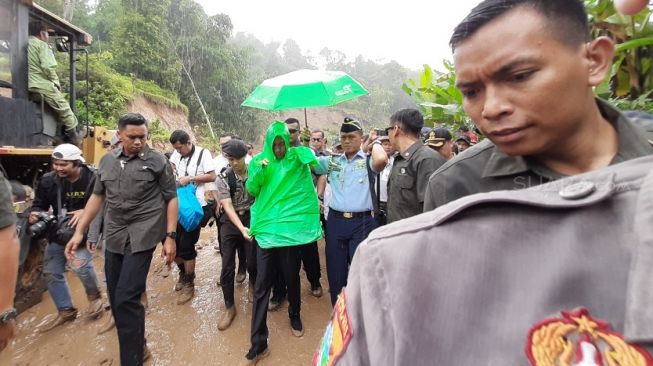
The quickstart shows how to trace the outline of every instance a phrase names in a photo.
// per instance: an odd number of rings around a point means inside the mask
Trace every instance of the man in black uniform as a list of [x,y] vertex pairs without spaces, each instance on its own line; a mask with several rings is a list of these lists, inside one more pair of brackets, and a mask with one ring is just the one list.
[[389,223],[419,214],[423,211],[424,196],[430,175],[438,169],[445,161],[441,155],[429,148],[423,145],[420,136],[420,132],[425,123],[422,115],[417,109],[403,109],[393,114],[390,119],[391,126],[386,129],[392,145],[397,152],[388,180],[387,222]]
[[[444,165],[430,177],[424,207],[425,212],[466,195],[488,191],[525,188],[596,169],[653,153],[649,134],[637,126],[637,118],[628,118],[615,108],[594,96],[593,88],[601,84],[610,70],[614,53],[614,44],[607,36],[591,39],[585,10],[581,1],[536,1],[520,0],[500,1],[489,0],[483,2],[457,26],[451,39],[458,86],[463,95],[463,108],[487,139],[477,144]],[[520,29],[519,37],[514,36],[514,29]]]
[[154,250],[164,239],[162,254],[169,264],[175,259],[177,217],[178,213],[175,179],[172,169],[165,156],[150,148],[146,143],[148,133],[147,122],[141,114],[128,113],[119,118],[119,135],[123,146],[104,155],[100,162],[93,194],[87,204],[74,236],[66,246],[66,257],[75,258],[73,254],[83,239],[83,233],[101,209],[106,199],[105,232],[106,238],[105,267],[110,305],[115,320],[120,348],[120,362],[123,366],[140,365],[150,356],[145,343],[145,313],[141,298],[146,286],[147,277]]

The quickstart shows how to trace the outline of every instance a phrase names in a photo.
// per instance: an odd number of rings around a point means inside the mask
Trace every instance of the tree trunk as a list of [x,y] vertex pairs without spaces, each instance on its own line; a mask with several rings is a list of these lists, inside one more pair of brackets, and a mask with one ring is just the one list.
[[63,9],[63,17],[66,21],[71,22],[73,17],[73,13],[75,4],[75,0],[64,0]]

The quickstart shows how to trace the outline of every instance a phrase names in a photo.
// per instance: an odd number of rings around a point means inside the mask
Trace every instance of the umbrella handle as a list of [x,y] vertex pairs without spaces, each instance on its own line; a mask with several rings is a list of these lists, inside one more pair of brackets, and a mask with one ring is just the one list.
[[305,124],[306,128],[308,128],[307,117],[307,112],[305,107],[304,109],[305,120]]

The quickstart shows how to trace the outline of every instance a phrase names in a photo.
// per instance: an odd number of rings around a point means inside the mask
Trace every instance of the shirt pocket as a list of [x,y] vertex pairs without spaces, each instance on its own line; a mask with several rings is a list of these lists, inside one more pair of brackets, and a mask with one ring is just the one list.
[[415,178],[412,176],[405,174],[400,174],[397,178],[397,185],[403,190],[411,190],[414,188],[415,182]]
[[136,197],[140,197],[148,191],[149,191],[151,186],[154,184],[155,178],[154,174],[149,170],[139,170],[133,174],[133,178],[135,182],[136,190],[132,191],[132,196]]

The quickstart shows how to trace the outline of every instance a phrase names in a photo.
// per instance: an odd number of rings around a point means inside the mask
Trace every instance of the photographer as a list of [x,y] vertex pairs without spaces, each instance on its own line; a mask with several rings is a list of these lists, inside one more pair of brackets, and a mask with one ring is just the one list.
[[[56,147],[52,154],[52,171],[44,175],[38,185],[29,220],[31,234],[35,237],[45,237],[48,241],[44,255],[44,271],[49,292],[58,310],[58,316],[43,326],[40,331],[45,332],[65,323],[74,320],[77,316],[77,310],[72,303],[69,289],[63,274],[66,268],[67,261],[64,252],[65,245],[72,236],[74,229],[82,215],[84,207],[91,194],[95,180],[95,174],[85,163],[79,148],[71,144],[63,144]],[[90,304],[84,316],[92,319],[97,318],[102,314],[103,304],[96,274],[91,262],[93,254],[85,247],[81,247],[75,253],[75,257],[67,266],[78,276],[85,289]],[[53,211],[52,216],[47,211],[52,207]]]

